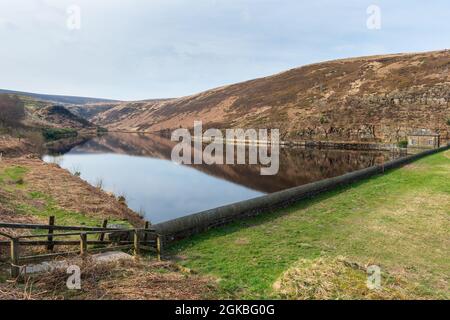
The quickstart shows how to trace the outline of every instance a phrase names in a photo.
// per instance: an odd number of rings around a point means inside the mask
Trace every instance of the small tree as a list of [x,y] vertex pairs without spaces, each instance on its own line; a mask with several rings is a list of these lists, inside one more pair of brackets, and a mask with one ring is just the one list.
[[406,140],[402,140],[397,143],[397,144],[399,148],[407,148],[408,146],[408,141]]
[[450,126],[450,118],[448,118],[446,123],[447,123],[448,126]]
[[21,123],[21,122],[25,117],[25,108],[23,102],[16,96],[12,96],[4,94],[0,94],[0,123],[4,126],[15,126]]

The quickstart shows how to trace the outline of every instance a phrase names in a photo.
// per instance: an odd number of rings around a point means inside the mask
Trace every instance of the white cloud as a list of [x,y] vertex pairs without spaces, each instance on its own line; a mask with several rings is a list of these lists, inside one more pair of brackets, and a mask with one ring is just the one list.
[[[0,87],[21,90],[64,94],[98,96],[126,99],[138,99],[186,95],[213,87],[266,75],[308,63],[342,57],[391,52],[432,50],[444,48],[450,41],[450,23],[446,17],[450,8],[448,1],[436,0],[432,4],[417,0],[377,1],[382,11],[382,29],[375,31],[366,29],[366,9],[373,1],[349,0],[343,1],[319,0],[309,3],[293,0],[130,0],[125,2],[118,0],[3,0],[0,4],[0,37],[2,44],[0,51]],[[82,28],[78,31],[69,31],[66,26],[66,8],[72,4],[79,5],[82,11]]]

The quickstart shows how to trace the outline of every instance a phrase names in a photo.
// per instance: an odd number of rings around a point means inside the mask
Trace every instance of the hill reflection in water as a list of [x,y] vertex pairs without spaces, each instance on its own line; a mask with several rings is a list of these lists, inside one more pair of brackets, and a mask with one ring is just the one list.
[[128,205],[134,210],[140,212],[153,223],[157,223],[196,212],[282,190],[378,164],[398,156],[387,152],[306,149],[296,148],[282,148],[280,152],[280,169],[276,176],[260,176],[260,165],[178,165],[170,161],[171,151],[175,143],[161,136],[133,134],[111,133],[84,142],[67,152],[67,148],[61,148],[65,153],[60,156],[44,156],[44,160],[48,162],[56,161],[63,167],[73,172],[81,172],[81,178],[94,185],[101,183],[104,189],[126,197]]

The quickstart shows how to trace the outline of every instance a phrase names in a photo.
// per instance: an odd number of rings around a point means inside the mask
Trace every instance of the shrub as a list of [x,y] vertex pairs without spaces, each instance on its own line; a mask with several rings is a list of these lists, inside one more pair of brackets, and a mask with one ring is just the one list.
[[446,123],[447,123],[448,126],[450,126],[450,118],[448,118]]
[[404,140],[403,140],[401,141],[400,141],[397,143],[398,147],[402,148],[406,148],[408,145],[408,141]]
[[14,183],[18,185],[23,185],[24,183],[24,179],[22,178],[20,178],[14,181]]
[[65,128],[47,128],[43,129],[43,135],[46,141],[52,141],[61,139],[66,138],[75,137],[79,134],[78,133],[75,129]]
[[117,198],[117,199],[119,203],[126,205],[126,200],[125,196],[122,195]]
[[98,178],[95,184],[95,187],[101,190],[102,190],[104,185],[103,183],[103,179],[99,178]]

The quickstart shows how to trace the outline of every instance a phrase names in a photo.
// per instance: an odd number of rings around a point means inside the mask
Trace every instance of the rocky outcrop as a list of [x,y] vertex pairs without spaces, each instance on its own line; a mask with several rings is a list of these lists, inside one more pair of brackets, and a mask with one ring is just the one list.
[[[427,89],[417,85],[406,90],[380,94],[374,93],[347,97],[336,107],[344,113],[337,113],[331,110],[323,114],[323,123],[289,134],[289,138],[297,138],[308,140],[366,141],[376,141],[388,143],[393,143],[403,139],[414,129],[423,128],[438,133],[445,139],[450,139],[450,129],[445,119],[450,118],[450,83],[446,82]],[[345,120],[340,114],[346,114]]]

